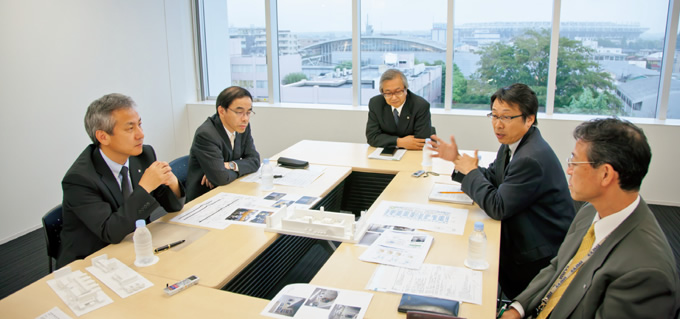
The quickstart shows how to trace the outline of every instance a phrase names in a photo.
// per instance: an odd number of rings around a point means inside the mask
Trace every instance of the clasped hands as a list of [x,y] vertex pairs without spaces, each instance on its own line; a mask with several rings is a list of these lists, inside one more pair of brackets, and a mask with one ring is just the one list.
[[[207,178],[205,174],[202,178],[201,183],[201,185],[203,185],[209,188],[209,189],[213,189],[215,187]],[[232,170],[232,169],[229,164],[229,162],[224,162],[224,165],[227,170]]]
[[474,151],[474,158],[466,154],[460,155],[457,144],[453,135],[450,138],[452,143],[447,143],[442,139],[433,134],[431,137],[430,148],[434,151],[431,157],[438,157],[453,162],[455,165],[455,169],[459,172],[466,175],[471,171],[478,168],[478,150]]
[[179,183],[170,166],[167,162],[159,161],[155,161],[145,170],[138,184],[140,186],[150,193],[161,185],[167,185],[175,191],[175,187],[179,191]]

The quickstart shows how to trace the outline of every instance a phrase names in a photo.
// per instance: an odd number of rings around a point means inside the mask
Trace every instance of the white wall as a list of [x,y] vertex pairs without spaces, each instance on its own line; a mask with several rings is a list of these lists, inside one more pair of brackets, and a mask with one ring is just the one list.
[[159,158],[168,161],[188,151],[190,139],[185,104],[196,100],[193,49],[191,5],[189,0],[150,0],[146,1],[128,0],[23,0],[0,2],[0,97],[3,115],[0,120],[0,146],[2,150],[0,190],[1,207],[0,244],[39,227],[42,215],[61,201],[61,179],[74,160],[90,142],[84,130],[83,117],[89,103],[107,93],[118,92],[131,96],[137,103],[146,136],[145,143],[153,145]]
[[[329,109],[314,109],[310,106],[288,107],[272,106],[258,103],[253,107],[257,114],[251,120],[255,144],[262,157],[268,157],[277,153],[302,139],[345,142],[366,143],[365,128],[367,117],[367,107],[356,108],[348,107],[333,107]],[[648,203],[680,206],[680,199],[678,192],[680,181],[680,171],[676,162],[680,155],[680,148],[676,147],[680,136],[680,121],[669,120],[664,123],[671,125],[654,124],[658,121],[647,119],[628,119],[634,122],[644,130],[652,149],[652,161],[649,172],[643,182],[641,193]],[[447,112],[440,110],[433,110],[433,123],[439,136],[448,140],[449,135],[454,135],[461,149],[477,149],[485,151],[497,151],[499,145],[493,133],[489,119],[484,115],[487,111]],[[574,128],[589,117],[567,119],[563,116],[556,115],[550,119],[541,114],[539,118],[539,128],[543,136],[553,148],[566,171],[566,159],[570,154],[574,145],[572,134]],[[188,104],[190,130],[194,131],[207,117],[215,112],[214,102],[206,102],[202,104]]]

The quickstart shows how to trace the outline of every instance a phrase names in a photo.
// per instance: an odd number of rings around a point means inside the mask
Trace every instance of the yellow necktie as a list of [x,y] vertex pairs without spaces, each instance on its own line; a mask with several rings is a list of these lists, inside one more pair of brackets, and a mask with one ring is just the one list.
[[[544,309],[538,315],[537,319],[545,319],[549,316],[553,309],[559,301],[562,295],[580,269],[579,268],[561,284],[550,298]],[[571,269],[576,264],[584,257],[588,254],[592,247],[595,239],[594,230],[594,222],[585,235],[579,248],[569,264],[567,269]]]

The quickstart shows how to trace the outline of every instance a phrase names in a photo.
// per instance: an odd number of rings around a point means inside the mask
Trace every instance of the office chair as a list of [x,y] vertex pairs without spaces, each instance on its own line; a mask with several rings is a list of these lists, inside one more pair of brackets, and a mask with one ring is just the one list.
[[187,178],[188,170],[188,165],[189,155],[185,155],[178,158],[174,160],[169,163],[172,169],[172,171],[175,175],[180,183],[185,186]]
[[42,218],[43,227],[47,248],[48,261],[50,274],[53,270],[53,257],[55,260],[55,264],[60,251],[60,242],[61,244],[60,234],[63,225],[62,212],[62,205],[59,204],[45,214]]

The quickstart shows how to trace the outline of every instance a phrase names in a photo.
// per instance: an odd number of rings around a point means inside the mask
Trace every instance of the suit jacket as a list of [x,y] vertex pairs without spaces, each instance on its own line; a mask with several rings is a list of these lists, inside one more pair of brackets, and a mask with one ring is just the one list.
[[[244,133],[236,133],[233,150],[226,131],[217,113],[207,119],[196,131],[190,151],[187,180],[187,202],[209,191],[208,187],[201,185],[201,181],[204,174],[213,186],[226,185],[241,176],[257,171],[260,165],[260,156],[255,147],[251,132],[250,123]],[[237,162],[239,172],[225,168],[224,163],[231,161]]]
[[521,291],[538,272],[544,266],[555,256],[575,215],[573,204],[563,169],[553,150],[542,137],[538,128],[532,126],[523,137],[504,171],[500,171],[504,163],[505,155],[504,151],[509,145],[501,145],[495,161],[486,169],[481,167],[471,171],[466,175],[454,172],[453,179],[462,183],[462,190],[474,200],[492,219],[501,220],[501,258],[499,266],[513,273],[521,273],[532,270],[525,269],[524,264],[544,259],[546,264],[536,268],[517,291]]
[[61,248],[57,263],[58,268],[78,259],[84,258],[111,243],[119,243],[127,235],[135,230],[135,220],[149,218],[152,212],[160,207],[167,212],[174,212],[183,209],[184,198],[178,199],[168,186],[161,185],[149,195],[138,183],[147,167],[157,159],[152,146],[144,145],[141,155],[129,157],[129,173],[133,187],[133,192],[125,202],[118,182],[101,155],[98,147],[91,143],[80,155],[67,172],[62,181],[63,197],[63,227],[61,233]]
[[[572,281],[551,313],[550,319],[573,318],[674,318],[678,304],[678,290],[679,282],[671,249],[666,238],[646,203],[641,199],[637,208],[602,243],[600,247],[575,275]],[[576,252],[596,213],[594,206],[586,205],[577,214],[557,255],[516,299],[524,308],[527,315],[532,314],[557,277]]]
[[368,121],[366,127],[366,136],[368,144],[375,147],[385,147],[396,146],[398,138],[410,135],[414,135],[417,138],[429,138],[432,134],[432,130],[430,108],[430,104],[423,98],[407,90],[407,97],[400,113],[399,126],[395,124],[392,108],[381,94],[370,99],[369,106]]

